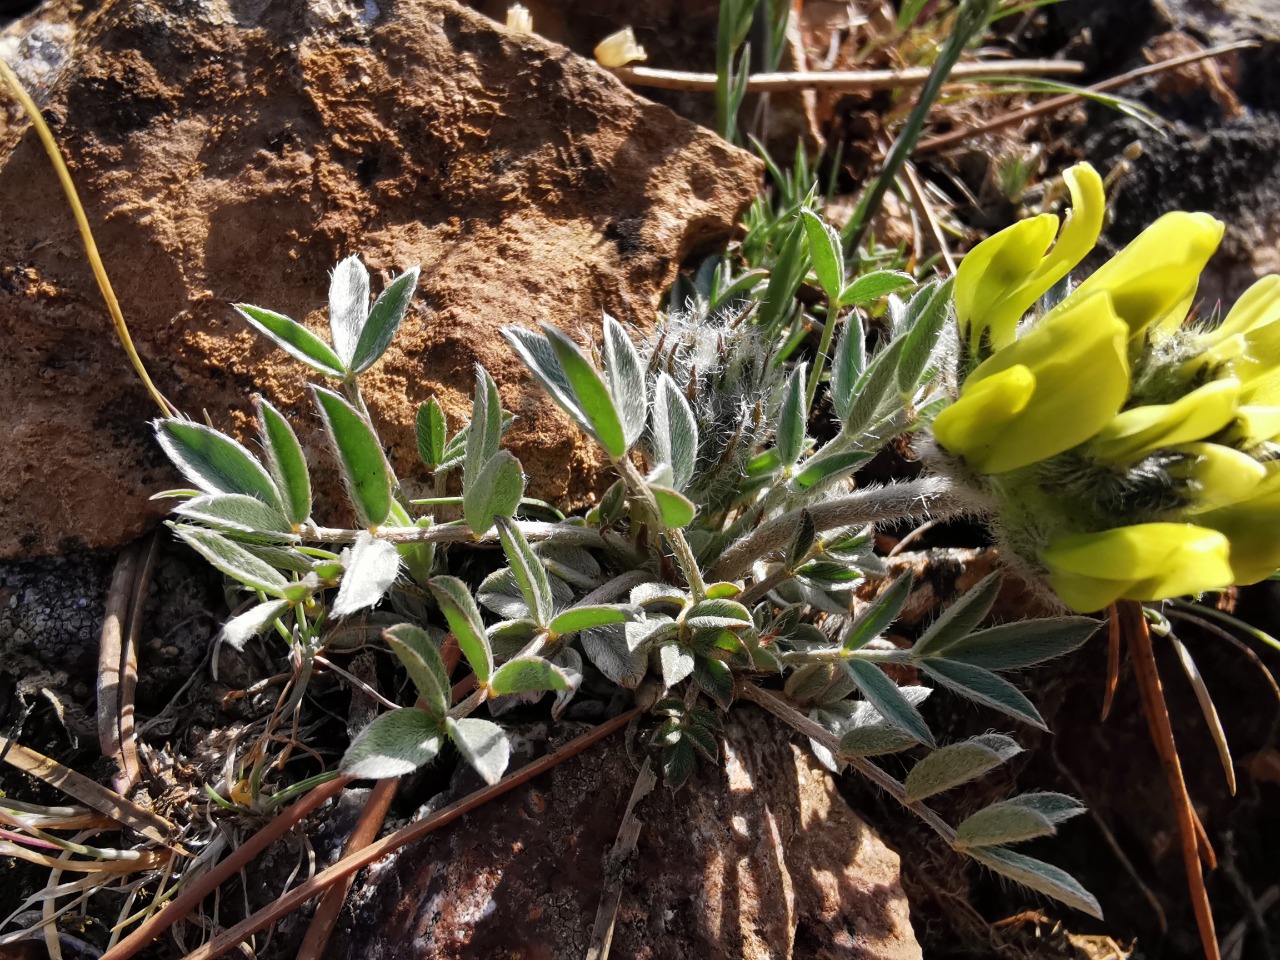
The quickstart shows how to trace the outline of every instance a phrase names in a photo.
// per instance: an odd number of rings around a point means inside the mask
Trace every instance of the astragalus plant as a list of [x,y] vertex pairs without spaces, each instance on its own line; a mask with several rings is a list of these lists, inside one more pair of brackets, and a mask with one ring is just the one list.
[[[965,514],[988,518],[1008,560],[1052,602],[1087,613],[1120,598],[1151,600],[1257,578],[1274,568],[1273,443],[1280,431],[1268,396],[1279,299],[1274,283],[1254,288],[1223,321],[1182,326],[1199,271],[1218,237],[1209,218],[1173,214],[1065,297],[1066,275],[1095,244],[1102,218],[1100,181],[1086,165],[1067,173],[1076,209],[1064,228],[1049,214],[1020,223],[974,249],[952,283],[883,271],[850,275],[838,234],[803,207],[789,236],[803,246],[769,277],[718,268],[706,289],[644,330],[628,330],[606,315],[596,345],[587,348],[556,328],[506,327],[506,340],[550,398],[607,454],[617,478],[592,509],[572,518],[525,496],[526,476],[501,439],[509,420],[491,376],[479,368],[470,420],[452,424],[432,398],[417,413],[418,481],[431,481],[434,497],[410,500],[387,460],[358,382],[391,342],[416,286],[416,268],[396,277],[370,308],[369,275],[355,257],[338,264],[330,292],[331,346],[289,318],[252,305],[236,308],[249,324],[325,378],[311,389],[357,525],[339,529],[314,523],[307,460],[286,418],[259,400],[261,458],[219,431],[182,419],[156,421],[160,443],[194,488],[176,492],[174,532],[245,589],[245,608],[225,626],[224,641],[238,646],[265,632],[287,646],[303,677],[352,614],[372,615],[413,685],[415,702],[381,712],[348,747],[340,769],[354,777],[398,777],[436,759],[448,741],[490,783],[507,770],[509,739],[494,719],[512,705],[543,702],[557,718],[584,685],[649,692],[651,743],[671,788],[684,784],[699,758],[715,763],[720,716],[747,699],[803,733],[824,765],[857,770],[918,815],[954,848],[1001,874],[1095,915],[1099,905],[1071,876],[1010,846],[1049,833],[1082,808],[1063,794],[1035,793],[1003,799],[952,827],[927,801],[995,768],[1021,749],[1003,732],[939,745],[918,707],[934,691],[975,701],[997,719],[1044,728],[1035,706],[1002,675],[1074,650],[1098,624],[1076,614],[984,627],[1001,583],[994,574],[955,601],[905,649],[885,637],[912,590],[909,575],[877,586],[886,569],[872,550],[875,525]],[[911,432],[931,471],[913,482],[860,485],[857,470],[895,438]],[[817,295],[784,316],[765,302],[774,284],[790,298],[802,283]],[[911,750],[914,761],[902,780],[878,758]],[[798,360],[803,329],[817,330],[818,350]],[[917,679],[900,687],[882,667]]]

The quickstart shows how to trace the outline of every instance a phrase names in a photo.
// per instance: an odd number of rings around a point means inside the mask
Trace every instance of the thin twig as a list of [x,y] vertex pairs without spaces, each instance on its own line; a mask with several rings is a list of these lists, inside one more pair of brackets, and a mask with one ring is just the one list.
[[[929,77],[930,67],[912,67],[896,70],[757,73],[746,78],[747,93],[783,92],[798,90],[862,91],[892,90],[922,86]],[[1084,72],[1084,63],[1074,61],[1011,59],[960,64],[953,68],[950,75],[953,79],[969,79],[1012,74],[1031,76],[1074,75]],[[631,86],[704,92],[715,92],[717,74],[669,70],[635,66],[623,66],[610,70],[618,79]]]
[[[506,776],[496,784],[481,789],[437,812],[386,837],[353,856],[345,857],[232,928],[217,935],[209,942],[185,956],[182,960],[212,960],[233,949],[257,932],[296,909],[339,880],[474,810],[493,799],[542,774],[624,727],[642,711],[633,708],[601,724],[590,731]],[[120,960],[117,956],[107,953],[100,960]]]
[[1258,47],[1257,41],[1241,41],[1212,48],[1148,65],[1090,86],[1079,92],[1061,95],[1031,106],[997,116],[981,124],[923,140],[916,146],[915,153],[919,154],[953,146],[975,136],[996,131],[1023,121],[1058,111],[1079,101],[1092,93],[1101,93],[1121,87],[1140,79],[1188,64],[1215,57],[1238,50]]
[[613,847],[608,856],[605,883],[601,896],[585,960],[607,960],[609,953],[624,886],[624,865],[635,853],[638,840],[643,824],[636,816],[636,808],[639,802],[651,792],[656,783],[651,757],[646,756],[633,788]]
[[1119,614],[1114,603],[1108,609],[1108,650],[1107,675],[1104,690],[1104,700],[1101,712],[1101,721],[1105,722],[1110,713],[1118,686],[1121,658],[1122,636]]
[[1176,818],[1190,894],[1206,960],[1221,960],[1201,862],[1198,823],[1186,787],[1169,716],[1163,694],[1147,623],[1140,604],[1134,601],[1121,601],[1117,607],[1129,645],[1129,652],[1152,739],[1167,779]]

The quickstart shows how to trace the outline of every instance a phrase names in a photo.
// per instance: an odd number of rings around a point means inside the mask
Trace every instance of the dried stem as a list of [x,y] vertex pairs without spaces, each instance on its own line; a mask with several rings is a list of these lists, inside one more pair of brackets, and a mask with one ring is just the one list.
[[[747,77],[746,88],[747,93],[781,92],[798,90],[865,91],[890,90],[921,86],[927,81],[930,70],[927,66],[893,70],[758,73]],[[1030,76],[1082,74],[1085,65],[1077,61],[1011,59],[956,65],[950,74],[953,79],[978,79],[991,76],[1016,74]],[[676,71],[634,66],[624,66],[610,70],[619,80],[632,86],[705,92],[715,92],[717,74]]]
[[[249,937],[296,909],[341,879],[447,824],[560,764],[625,726],[641,712],[638,707],[617,716],[522,768],[509,774],[497,783],[477,791],[441,810],[367,847],[357,854],[343,858],[234,927],[217,935],[209,942],[185,956],[182,960],[210,960],[234,949]],[[101,960],[120,960],[110,952]]]
[[130,597],[140,555],[139,545],[133,544],[121,551],[117,559],[108,591],[100,639],[97,685],[97,723],[100,751],[105,759],[116,761],[118,770],[123,770],[120,739],[119,716],[120,676],[123,641],[127,626]]
[[1101,93],[1121,87],[1140,79],[1198,61],[1213,58],[1238,50],[1256,47],[1257,41],[1241,41],[1158,62],[1126,73],[1090,86],[1079,92],[1061,95],[1032,106],[998,116],[981,124],[923,140],[916,147],[914,152],[918,154],[951,147],[975,136],[996,131],[1023,121],[1054,112],[1078,102],[1091,93]]
[[113,783],[118,793],[127,794],[143,775],[137,751],[137,733],[135,725],[135,701],[137,682],[137,653],[146,603],[160,543],[160,536],[158,530],[150,538],[142,564],[132,584],[132,604],[120,662],[118,717],[121,768]]
[[1206,960],[1221,960],[1200,857],[1200,836],[1203,832],[1188,795],[1158,672],[1148,627],[1141,605],[1134,601],[1121,601],[1116,606],[1125,634],[1150,733],[1168,782],[1176,818],[1190,894]]

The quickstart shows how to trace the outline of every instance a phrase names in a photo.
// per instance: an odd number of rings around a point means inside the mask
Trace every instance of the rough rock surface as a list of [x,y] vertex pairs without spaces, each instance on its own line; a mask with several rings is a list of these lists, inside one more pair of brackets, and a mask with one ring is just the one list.
[[355,885],[355,924],[329,953],[354,960],[480,958],[567,960],[584,956],[604,884],[619,873],[625,879],[610,956],[616,960],[818,960],[921,957],[899,880],[899,860],[843,801],[825,771],[757,711],[739,706],[726,729],[723,770],[702,764],[686,787],[675,796],[661,783],[635,808],[642,825],[636,855],[623,864],[606,865],[638,771],[617,739],[596,747],[387,860]]
[[[428,395],[438,394],[454,425],[468,406],[475,361],[490,368],[517,420],[509,437],[538,497],[581,504],[597,481],[599,456],[534,388],[496,334],[502,323],[549,321],[583,334],[597,326],[600,308],[643,326],[682,259],[725,240],[757,186],[758,165],[747,154],[627,91],[601,69],[540,38],[516,38],[491,21],[446,0],[386,0],[374,3],[239,0],[117,1],[80,11],[56,4],[9,28],[6,43],[64,148],[138,347],[162,391],[185,412],[248,433],[249,394],[259,389],[290,411],[318,450],[320,434],[304,397],[304,369],[245,330],[227,301],[257,302],[322,330],[328,272],[340,257],[358,251],[380,280],[416,262],[424,267],[418,298],[388,356],[366,376],[368,397],[402,478],[415,476],[412,414]],[[60,190],[34,135],[11,112],[0,118],[0,389],[6,400],[6,459],[0,470],[0,557],[115,544],[136,535],[159,510],[145,499],[174,480],[143,422],[155,413],[115,340]],[[338,502],[328,457],[316,461],[323,502]]]

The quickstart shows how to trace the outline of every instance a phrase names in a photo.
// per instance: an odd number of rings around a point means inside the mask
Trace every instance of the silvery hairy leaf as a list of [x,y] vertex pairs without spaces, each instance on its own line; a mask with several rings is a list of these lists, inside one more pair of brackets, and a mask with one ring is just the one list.
[[390,471],[378,439],[368,422],[356,409],[337,393],[313,385],[311,389],[332,446],[336,454],[345,489],[362,526],[367,528],[383,524],[391,513],[392,503]]
[[368,272],[357,255],[353,255],[340,262],[333,272],[329,291],[330,311],[329,320],[334,348],[345,369],[350,371],[359,340],[369,315],[370,282]]
[[484,464],[476,475],[464,481],[463,508],[464,518],[475,536],[479,537],[490,529],[498,518],[510,518],[518,507],[525,489],[525,478],[518,460],[508,450],[500,450]]
[[415,439],[420,458],[428,468],[436,469],[445,461],[445,449],[448,438],[446,417],[436,397],[431,397],[419,407],[415,420]]
[[907,311],[910,328],[904,336],[905,343],[898,365],[897,376],[898,390],[908,395],[914,392],[937,346],[939,334],[950,315],[951,298],[953,278],[940,283],[932,283],[919,290],[908,304]]
[[346,370],[340,358],[329,346],[300,324],[284,315],[248,304],[240,303],[232,305],[237,313],[254,329],[265,336],[291,356],[315,370],[329,377],[340,379],[346,377]]
[[223,640],[238,651],[242,650],[249,639],[259,635],[268,628],[284,614],[290,605],[288,600],[272,600],[258,605],[228,621],[223,628],[221,635]]
[[435,758],[442,744],[440,721],[424,710],[400,709],[379,715],[356,738],[344,754],[340,767],[343,775],[360,779],[379,779],[400,776],[412,772]]
[[174,507],[173,512],[185,518],[199,521],[213,527],[226,531],[267,535],[276,534],[282,539],[295,539],[287,519],[283,514],[255,497],[241,494],[216,494],[192,498]]
[[278,410],[260,396],[254,400],[258,411],[260,433],[269,471],[280,493],[285,517],[290,525],[299,525],[307,520],[311,510],[312,494],[309,473],[304,453],[296,435],[289,423]]
[[664,372],[656,380],[651,432],[655,458],[658,462],[669,465],[672,473],[672,485],[678,490],[685,489],[695,472],[699,440],[695,416],[684,395],[672,378]]
[[481,616],[468,588],[461,580],[447,576],[440,576],[432,579],[428,586],[445,616],[463,654],[481,684],[487,683],[493,671],[493,656]]
[[451,687],[450,680],[436,641],[424,630],[411,624],[400,624],[384,631],[383,636],[392,651],[405,667],[427,711],[440,718],[447,714],[451,700]]
[[795,464],[803,450],[806,437],[807,409],[805,402],[806,364],[798,363],[785,383],[778,415],[777,438],[777,449],[783,465],[788,466]]
[[915,765],[904,782],[905,794],[909,800],[920,800],[962,784],[985,774],[1021,751],[1021,747],[1009,737],[997,734],[985,734],[960,743],[953,744],[937,749]]
[[211,530],[183,524],[176,524],[172,526],[176,535],[199,553],[219,571],[251,588],[282,599],[299,599],[307,593],[306,585],[297,583],[291,584],[279,571],[250,552],[242,546]]
[[967,851],[971,857],[996,872],[1023,885],[1060,901],[1100,920],[1103,915],[1098,901],[1069,874],[1050,864],[1001,847],[990,847]]
[[1073,798],[1059,793],[1032,793],[1013,797],[981,809],[962,822],[956,829],[956,844],[965,847],[978,847],[1009,844],[1054,834],[1058,823],[1084,812],[1084,807]]
[[269,473],[247,449],[231,438],[205,425],[175,418],[154,420],[157,439],[169,458],[184,476],[205,494],[238,494],[252,496],[283,514],[284,508],[279,491]]
[[990,574],[949,606],[929,627],[909,651],[913,659],[931,657],[971,634],[988,614],[999,592],[1002,580],[999,572]]
[[1068,616],[1013,622],[975,632],[937,650],[933,655],[994,671],[1012,670],[1034,665],[1076,650],[1098,630],[1099,621],[1086,617]]
[[[418,282],[419,268],[414,266],[390,282],[376,300],[363,325],[348,365],[352,373],[358,374],[368,369],[385,353],[404,318]],[[367,295],[367,280],[366,276],[366,299]]]
[[331,610],[333,616],[342,617],[375,605],[385,596],[397,577],[400,563],[400,556],[395,546],[387,541],[375,538],[363,530],[345,557],[345,571]]
[[844,286],[844,267],[842,247],[838,231],[811,210],[802,207],[800,214],[806,233],[809,255],[816,274],[830,305],[828,322],[832,322]]
[[509,762],[510,744],[503,729],[490,721],[477,718],[465,718],[455,719],[450,717],[445,720],[446,731],[463,757],[488,785],[493,785],[500,780]]
[[934,737],[914,704],[904,695],[900,687],[874,664],[854,659],[845,661],[846,668],[861,693],[888,722],[897,726],[923,744],[934,747]]
[[1047,730],[1044,720],[1028,699],[1012,684],[990,671],[963,663],[940,658],[920,660],[917,665],[921,671],[958,694],[1026,722],[1042,730]]
[[628,447],[638,441],[644,431],[648,411],[645,366],[635,346],[621,325],[606,312],[603,317],[605,368],[606,380],[613,403],[621,418],[625,442]]
[[496,384],[486,370],[477,363],[476,378],[471,419],[467,428],[463,474],[464,496],[466,489],[479,475],[482,470],[498,452],[502,429],[502,410]]

